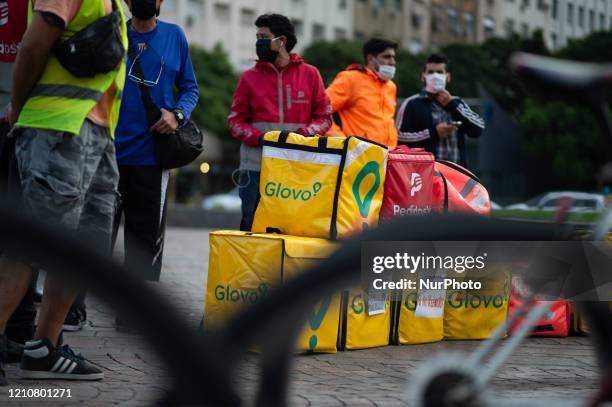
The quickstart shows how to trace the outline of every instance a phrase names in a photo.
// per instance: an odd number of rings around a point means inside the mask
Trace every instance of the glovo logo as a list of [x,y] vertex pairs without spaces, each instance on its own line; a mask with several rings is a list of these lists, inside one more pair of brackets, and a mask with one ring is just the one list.
[[262,283],[255,289],[248,289],[232,288],[231,285],[217,285],[215,288],[215,298],[217,301],[238,302],[246,304],[254,304],[263,298],[267,295],[268,287],[267,283]]
[[416,311],[417,305],[417,292],[412,292],[408,293],[405,297],[403,304],[406,310],[411,311]]
[[[309,326],[312,331],[317,331],[320,327],[329,308],[331,303],[332,298],[330,294],[323,299],[318,310],[314,310],[311,314],[308,319]],[[312,350],[316,348],[318,341],[317,335],[313,334],[309,339],[309,349]]]
[[[378,162],[374,161],[366,163],[357,175],[352,187],[352,191],[359,208],[360,213],[362,218],[367,218],[369,213],[372,200],[380,185],[380,166]],[[375,179],[374,183],[370,189],[362,199],[360,192],[360,187],[365,178],[370,174],[374,175]]]
[[361,314],[364,310],[364,305],[363,298],[361,294],[356,294],[352,299],[351,304],[351,308],[353,312],[357,315]]
[[455,309],[464,308],[481,309],[499,309],[503,307],[506,297],[502,293],[493,295],[481,294],[477,292],[471,292],[467,290],[456,290],[448,292],[447,302],[449,306]]
[[267,197],[276,197],[281,199],[298,201],[299,200],[306,202],[312,198],[316,198],[323,185],[319,182],[315,182],[310,189],[299,189],[283,186],[283,183],[269,182],[265,185],[264,192]]

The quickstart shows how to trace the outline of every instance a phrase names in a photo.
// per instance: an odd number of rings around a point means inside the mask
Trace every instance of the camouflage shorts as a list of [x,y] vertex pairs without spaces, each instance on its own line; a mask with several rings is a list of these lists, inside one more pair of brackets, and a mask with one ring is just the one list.
[[85,120],[79,134],[75,136],[67,133],[33,128],[19,128],[12,131],[15,138],[15,156],[17,161],[22,191],[21,197],[24,209],[37,218],[51,226],[57,226],[81,236],[88,236],[85,240],[102,252],[108,253],[115,207],[119,174],[116,161],[114,142],[109,138],[107,129]]

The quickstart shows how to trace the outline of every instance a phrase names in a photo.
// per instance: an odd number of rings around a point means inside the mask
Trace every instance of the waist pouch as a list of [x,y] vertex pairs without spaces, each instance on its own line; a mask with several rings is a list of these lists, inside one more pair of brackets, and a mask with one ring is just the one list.
[[121,23],[121,17],[114,0],[113,1],[113,12],[95,21],[65,41],[59,42],[53,48],[54,54],[62,66],[75,77],[93,77],[98,74],[107,73],[117,68],[126,53],[122,42]]
[[389,156],[384,186],[384,196],[380,216],[381,220],[393,218],[395,216],[405,215],[428,214],[432,212],[434,166],[435,158],[432,154],[422,149],[411,149],[405,146],[399,146],[389,152]]

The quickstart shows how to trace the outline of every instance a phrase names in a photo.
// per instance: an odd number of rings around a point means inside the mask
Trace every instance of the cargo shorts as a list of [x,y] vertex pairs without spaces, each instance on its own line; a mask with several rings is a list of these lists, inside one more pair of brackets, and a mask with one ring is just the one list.
[[34,217],[52,227],[58,227],[78,237],[85,237],[82,241],[91,244],[92,248],[104,254],[109,254],[113,220],[116,208],[116,202],[119,174],[116,160],[114,142],[109,136],[107,129],[85,119],[78,135],[49,130],[23,127],[14,129],[12,136],[15,137],[15,158],[17,162],[21,188],[21,197],[22,207],[28,215]]

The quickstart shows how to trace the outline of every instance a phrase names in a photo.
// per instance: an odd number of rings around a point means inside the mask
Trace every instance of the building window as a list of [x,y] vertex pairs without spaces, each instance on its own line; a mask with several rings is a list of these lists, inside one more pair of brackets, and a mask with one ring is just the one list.
[[551,41],[552,49],[555,50],[556,50],[558,44],[557,43],[558,39],[557,38],[557,34],[553,33],[551,35]]
[[421,27],[423,19],[423,17],[419,14],[413,12],[411,15],[411,21],[413,28],[417,29],[417,30]]
[[346,9],[347,5],[347,1],[345,0],[339,0],[338,5],[339,9],[343,10]]
[[578,25],[580,28],[584,28],[584,16],[585,18],[584,7],[582,6],[578,6]]
[[363,32],[357,31],[354,32],[354,37],[356,41],[361,42],[363,42],[365,40],[365,36]]
[[214,13],[215,19],[216,21],[225,22],[229,22],[230,20],[230,5],[228,4],[216,3],[214,6]]
[[432,17],[431,26],[431,30],[433,33],[440,32],[442,28],[442,9],[439,7],[435,6],[432,8],[432,12],[431,19]]
[[293,23],[296,36],[299,37],[303,35],[303,23],[301,20],[297,19],[291,19],[292,23]]
[[419,39],[412,39],[409,44],[408,49],[409,52],[413,54],[415,54],[420,53],[423,49],[421,42]]
[[325,26],[320,24],[313,24],[312,29],[312,37],[313,41],[324,40],[325,36]]
[[574,6],[572,3],[568,3],[567,6],[567,22],[569,25],[573,25],[574,19]]
[[524,23],[522,23],[521,26],[521,35],[526,38],[529,37],[529,28],[528,24]]
[[538,9],[542,11],[546,11],[548,9],[549,5],[548,5],[546,0],[538,0]]
[[602,13],[600,13],[599,18],[599,30],[605,30],[605,15]]
[[484,16],[483,23],[484,35],[486,39],[493,37],[495,34],[495,21],[492,17],[488,16]]
[[255,21],[255,11],[251,9],[243,8],[241,10],[241,22],[243,26],[249,26],[249,27],[253,25]]
[[506,36],[510,37],[511,36],[513,35],[515,30],[514,27],[515,23],[514,20],[510,19],[506,19],[506,20],[504,23],[504,29]]
[[185,19],[185,24],[184,24],[186,28],[191,28],[194,24],[194,16],[190,14],[191,15],[187,15]]
[[394,10],[398,12],[399,14],[402,10],[402,0],[394,0]]
[[552,17],[555,21],[558,17],[558,0],[552,0],[552,9],[551,11]]
[[460,31],[460,27],[457,12],[454,8],[448,8],[447,11],[448,25],[449,33],[454,34],[459,34],[461,30]]
[[465,34],[470,38],[473,36],[474,32],[474,18],[472,14],[468,12],[464,13],[464,20]]
[[345,29],[341,28],[335,28],[334,31],[334,36],[335,40],[345,39],[347,38],[346,31]]
[[591,31],[595,31],[595,14],[594,10],[589,10],[589,30]]

